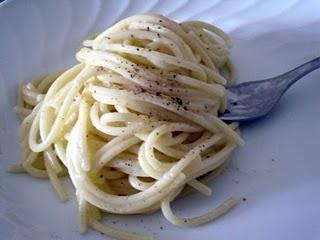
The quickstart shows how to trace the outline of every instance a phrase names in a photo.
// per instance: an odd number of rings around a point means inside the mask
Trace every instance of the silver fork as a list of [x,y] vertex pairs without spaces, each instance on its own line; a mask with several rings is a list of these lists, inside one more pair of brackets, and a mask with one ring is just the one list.
[[267,115],[279,101],[282,95],[297,81],[309,73],[319,68],[320,68],[320,56],[310,61],[301,65],[290,71],[273,78],[263,80],[246,82],[231,86],[227,88],[227,107],[225,112],[219,116],[222,120],[239,121],[253,120]]

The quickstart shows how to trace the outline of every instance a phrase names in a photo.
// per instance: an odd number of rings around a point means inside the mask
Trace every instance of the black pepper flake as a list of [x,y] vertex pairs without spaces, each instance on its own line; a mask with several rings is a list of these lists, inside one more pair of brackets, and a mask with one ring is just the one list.
[[105,37],[109,40],[112,38],[109,37]]
[[161,225],[160,227],[161,231],[163,228]]
[[147,27],[147,31],[150,31],[150,29],[151,28]]
[[231,103],[235,106],[239,104],[236,102]]
[[129,36],[132,38],[135,36],[132,34]]
[[176,78],[176,74],[175,75],[174,73],[173,78]]
[[182,107],[185,108],[183,109],[187,111],[188,109],[186,106]]
[[163,20],[159,20],[160,24],[162,21]]
[[169,89],[170,92],[174,91],[172,90],[174,89]]
[[140,51],[140,49],[138,48],[135,49],[138,51]]
[[157,34],[157,35],[160,39],[160,34],[158,33]]
[[246,198],[242,198],[242,201],[246,201],[247,199]]
[[199,37],[202,37],[202,34],[200,34]]
[[230,110],[226,109],[225,112],[227,114],[231,113],[230,112]]
[[162,94],[160,92],[156,92],[156,96],[160,96]]
[[112,221],[112,224],[116,224],[116,221]]
[[187,219],[184,219],[184,222],[187,223]]
[[178,97],[176,97],[176,100],[179,105],[182,105],[183,103],[182,99],[181,99]]

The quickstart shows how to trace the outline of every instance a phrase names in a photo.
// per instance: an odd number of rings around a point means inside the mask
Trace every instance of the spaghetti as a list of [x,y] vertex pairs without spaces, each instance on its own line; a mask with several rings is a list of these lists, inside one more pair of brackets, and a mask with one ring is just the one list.
[[242,141],[237,132],[238,128],[237,123],[226,124],[217,117],[219,112],[224,112],[226,104],[225,85],[232,84],[232,79],[222,76],[221,71],[226,71],[229,78],[234,75],[228,55],[231,44],[227,35],[219,29],[209,24],[196,21],[183,22],[179,24],[161,15],[138,15],[122,20],[93,39],[84,41],[83,46],[75,56],[80,63],[62,73],[45,76],[28,83],[21,83],[18,89],[18,102],[15,110],[22,120],[20,133],[23,156],[23,163],[10,167],[12,172],[26,172],[35,177],[49,178],[59,197],[63,200],[67,200],[67,195],[58,177],[69,175],[75,188],[79,206],[80,228],[83,233],[88,226],[113,237],[121,239],[150,239],[150,237],[132,233],[110,227],[101,223],[101,213],[131,214],[151,212],[160,208],[167,219],[172,223],[179,226],[186,226],[202,224],[212,220],[226,212],[236,204],[236,198],[231,198],[205,215],[194,218],[180,218],[173,213],[170,204],[174,199],[192,188],[206,195],[211,195],[211,189],[204,184],[201,179],[213,177],[220,173],[227,161],[230,154]]

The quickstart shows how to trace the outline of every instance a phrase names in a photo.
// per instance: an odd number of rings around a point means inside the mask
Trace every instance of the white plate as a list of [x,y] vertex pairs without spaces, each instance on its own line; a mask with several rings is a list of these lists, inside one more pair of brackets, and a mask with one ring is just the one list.
[[[0,239],[55,239],[105,239],[105,237],[93,231],[81,236],[78,231],[77,208],[74,197],[66,204],[59,203],[48,182],[25,175],[14,175],[6,173],[7,165],[18,161],[20,154],[18,143],[18,129],[19,123],[11,108],[15,105],[15,91],[18,81],[27,80],[40,74],[70,66],[75,62],[74,55],[82,39],[89,34],[105,29],[116,21],[129,15],[146,12],[158,12],[178,20],[197,19],[216,24],[230,34],[234,43],[232,58],[237,68],[239,81],[246,81],[270,77],[293,68],[297,65],[320,55],[320,1],[221,1],[149,1],[101,1],[42,0],[26,1],[10,0],[3,3],[0,8],[0,130],[1,137],[0,148]],[[151,234],[157,239],[203,239],[217,239],[222,240],[237,239],[320,239],[319,203],[320,199],[320,163],[319,159],[320,119],[319,95],[320,83],[320,71],[315,71],[293,87],[283,99],[276,110],[267,118],[244,127],[242,132],[247,144],[234,154],[233,160],[227,170],[211,185],[214,191],[213,196],[209,198],[196,194],[177,201],[175,207],[179,214],[189,216],[205,212],[227,196],[236,195],[248,199],[225,216],[212,223],[200,227],[182,229],[170,225],[159,213],[148,216],[110,216],[109,223],[116,219],[115,226]],[[70,196],[74,196],[71,184],[67,180]]]

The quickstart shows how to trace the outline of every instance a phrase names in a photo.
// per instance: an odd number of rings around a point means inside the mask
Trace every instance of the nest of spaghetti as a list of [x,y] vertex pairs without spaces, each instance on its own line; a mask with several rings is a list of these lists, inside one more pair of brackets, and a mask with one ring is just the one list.
[[224,167],[232,151],[242,143],[236,123],[226,124],[218,118],[219,112],[224,112],[226,106],[225,85],[232,84],[233,68],[228,56],[231,44],[228,36],[219,29],[207,23],[192,21],[178,23],[160,15],[138,15],[123,20],[91,39],[84,41],[83,46],[76,56],[79,64],[61,73],[45,76],[28,83],[22,83],[19,88],[16,111],[23,120],[21,127],[21,145],[23,149],[23,162],[10,169],[16,172],[26,172],[36,177],[48,177],[60,198],[65,201],[67,195],[58,177],[65,175],[70,177],[75,188],[79,205],[81,231],[85,231],[88,225],[99,231],[121,239],[148,239],[148,237],[117,230],[101,223],[101,213],[131,214],[151,212],[160,208],[167,219],[175,225],[186,226],[202,224],[219,216],[235,205],[236,199],[230,198],[207,214],[193,218],[180,218],[173,213],[170,203],[188,189],[194,189],[206,195],[211,195],[211,190],[201,179],[217,176]]

